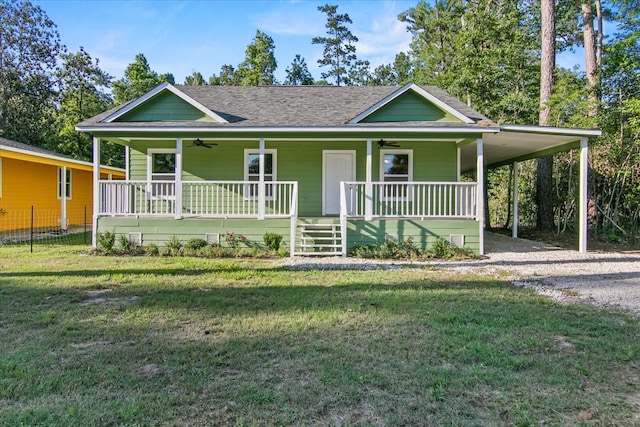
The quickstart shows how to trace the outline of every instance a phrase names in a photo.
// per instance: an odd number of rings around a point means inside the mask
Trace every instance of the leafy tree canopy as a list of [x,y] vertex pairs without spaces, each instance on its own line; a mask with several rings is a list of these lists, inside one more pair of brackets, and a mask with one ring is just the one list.
[[307,64],[304,58],[297,54],[292,62],[291,67],[286,69],[287,76],[286,76],[284,84],[287,85],[314,85],[314,80],[310,72],[309,72]]
[[124,77],[114,82],[113,83],[113,93],[115,104],[121,104],[141,96],[161,83],[166,82],[174,84],[175,80],[172,74],[168,73],[160,75],[151,69],[145,56],[141,53],[136,55],[134,62],[128,65],[124,72]]

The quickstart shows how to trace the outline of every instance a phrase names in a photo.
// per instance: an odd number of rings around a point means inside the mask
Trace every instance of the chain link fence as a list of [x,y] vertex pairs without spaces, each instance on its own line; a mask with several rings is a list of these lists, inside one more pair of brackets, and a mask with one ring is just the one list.
[[16,210],[6,211],[0,208],[0,246],[17,245],[29,245],[33,253],[34,248],[45,248],[54,245],[79,245],[91,243],[91,218],[87,206],[79,209],[68,209],[63,216],[61,210],[43,210],[32,207],[27,210]]

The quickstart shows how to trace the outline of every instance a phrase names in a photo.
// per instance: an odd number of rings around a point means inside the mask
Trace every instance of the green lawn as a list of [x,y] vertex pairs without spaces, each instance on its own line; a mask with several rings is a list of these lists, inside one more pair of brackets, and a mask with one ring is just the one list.
[[598,425],[640,425],[640,322],[636,319],[590,307],[559,304],[494,278],[431,269],[312,271],[290,271],[277,267],[278,261],[211,260],[187,258],[113,258],[82,255],[83,246],[60,246],[30,254],[27,247],[0,247],[0,425],[90,426],[95,425],[483,425]]

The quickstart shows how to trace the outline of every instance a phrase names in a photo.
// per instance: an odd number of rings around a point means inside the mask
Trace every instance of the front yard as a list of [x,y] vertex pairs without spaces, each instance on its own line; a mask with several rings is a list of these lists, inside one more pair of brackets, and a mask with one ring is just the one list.
[[490,425],[640,425],[640,321],[621,314],[578,305],[561,305],[495,278],[427,268],[321,271],[288,270],[277,265],[282,261],[143,257],[124,258],[87,256],[85,246],[61,246],[32,254],[22,247],[0,247],[0,425]]

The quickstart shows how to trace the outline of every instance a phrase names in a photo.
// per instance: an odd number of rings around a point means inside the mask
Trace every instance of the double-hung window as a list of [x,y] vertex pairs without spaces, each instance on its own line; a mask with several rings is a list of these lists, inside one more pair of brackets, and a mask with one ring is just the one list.
[[57,167],[57,198],[62,200],[63,192],[67,199],[71,199],[71,178],[72,172],[70,168]]
[[411,192],[408,184],[402,184],[413,181],[413,150],[380,150],[380,175],[381,179],[384,183],[382,196],[383,200],[411,200]]
[[[247,184],[245,190],[245,199],[258,199],[258,184],[260,176],[260,159],[259,150],[249,149],[245,149],[244,156],[244,181],[256,182],[253,184]],[[265,197],[272,200],[274,196],[274,190],[272,182],[276,181],[277,150],[273,149],[264,150],[264,167]]]
[[150,185],[151,197],[167,198],[174,197],[175,193],[175,186],[176,172],[175,168],[176,160],[176,156],[175,149],[157,149],[148,151],[148,180],[151,181]]

